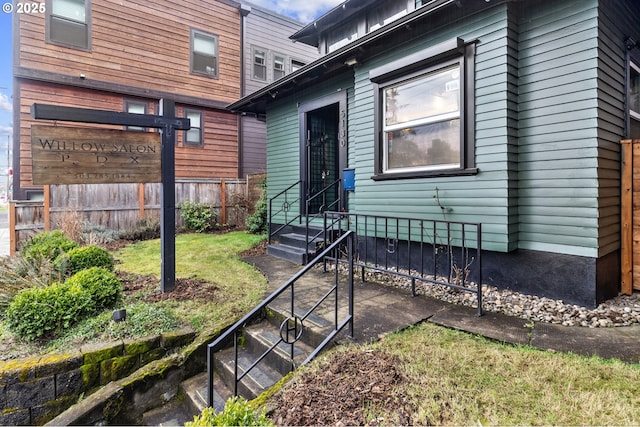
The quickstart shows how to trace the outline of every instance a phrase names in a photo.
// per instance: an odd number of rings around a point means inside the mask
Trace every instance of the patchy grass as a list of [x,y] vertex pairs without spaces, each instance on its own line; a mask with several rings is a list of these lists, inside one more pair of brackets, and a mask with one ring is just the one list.
[[[162,302],[174,311],[177,317],[187,320],[189,325],[198,330],[204,328],[219,327],[230,318],[237,317],[253,307],[262,299],[266,288],[266,279],[253,267],[239,260],[238,254],[261,242],[261,237],[240,231],[221,234],[181,234],[176,237],[176,277],[197,277],[214,285],[216,289],[215,298],[210,301],[184,301],[178,302],[169,300]],[[160,277],[160,243],[158,239],[136,243],[123,248],[116,253],[115,257],[120,263],[117,268],[137,274],[149,274]]]
[[[345,352],[390,354],[400,361],[397,368],[406,378],[388,390],[387,404],[372,405],[363,400],[370,422],[379,425],[394,425],[398,423],[398,413],[411,413],[410,420],[400,420],[403,424],[416,425],[640,425],[640,365],[631,365],[619,361],[536,350],[531,348],[500,344],[477,336],[425,323],[396,334],[389,335],[379,342],[365,346],[352,346],[340,348],[312,363],[310,369],[315,369],[318,376],[324,375],[323,383],[327,394],[332,395],[331,387],[350,386],[347,378],[326,379],[326,366],[333,366],[332,359],[342,360]],[[284,389],[296,387],[297,373]],[[398,401],[403,402],[404,408],[398,408]],[[287,406],[287,398],[279,403]]]

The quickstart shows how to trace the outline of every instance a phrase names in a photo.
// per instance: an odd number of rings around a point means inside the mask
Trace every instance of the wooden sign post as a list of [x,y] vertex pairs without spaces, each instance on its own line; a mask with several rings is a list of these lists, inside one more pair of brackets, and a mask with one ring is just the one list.
[[[121,182],[154,182],[157,178],[157,145],[153,140],[158,138],[156,134],[145,132],[106,131],[102,129],[81,129],[63,128],[59,130],[35,125],[32,129],[32,151],[34,155],[34,183],[41,184],[98,183]],[[171,291],[175,285],[175,130],[190,130],[190,119],[175,117],[175,103],[170,100],[160,100],[160,116],[153,115],[126,113],[39,104],[32,104],[31,114],[36,119],[155,128],[160,129],[160,180],[162,184],[161,203],[161,292]]]

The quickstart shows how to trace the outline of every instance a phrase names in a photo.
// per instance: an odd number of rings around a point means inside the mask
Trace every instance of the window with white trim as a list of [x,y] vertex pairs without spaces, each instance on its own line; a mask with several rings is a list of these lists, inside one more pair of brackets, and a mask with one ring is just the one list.
[[48,0],[46,9],[47,19],[46,37],[47,42],[62,45],[68,47],[78,48],[87,50],[90,49],[90,0]]
[[473,57],[475,50],[474,43],[466,44],[457,39],[388,64],[370,72],[370,77],[378,94],[375,100],[376,120],[378,131],[376,137],[376,168],[374,179],[382,179],[477,173],[474,167],[474,122]]
[[203,142],[202,111],[193,109],[189,109],[185,108],[184,113],[186,118],[190,119],[191,128],[185,132],[183,144],[184,146],[199,147],[203,146]]
[[277,80],[285,76],[285,58],[281,56],[277,55],[274,55],[273,66],[273,80]]
[[[125,100],[125,111],[129,113],[140,114],[147,114],[147,103],[142,101],[132,100]],[[146,131],[147,129],[143,127],[133,126],[126,126],[126,130],[133,131]]]
[[211,77],[218,77],[218,37],[214,35],[195,30],[191,30],[191,71],[192,73],[205,75]]
[[253,48],[253,78],[257,80],[263,81],[267,81],[267,54],[265,50],[258,48]]

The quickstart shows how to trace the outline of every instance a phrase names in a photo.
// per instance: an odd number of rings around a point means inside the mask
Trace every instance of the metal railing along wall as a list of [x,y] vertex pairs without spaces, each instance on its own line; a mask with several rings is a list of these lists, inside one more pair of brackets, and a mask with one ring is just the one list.
[[482,264],[481,249],[482,233],[480,223],[473,223],[380,216],[342,212],[325,212],[325,239],[333,239],[348,231],[356,232],[356,258],[354,265],[361,268],[362,281],[365,281],[365,270],[369,269],[406,277],[411,280],[411,294],[416,295],[416,281],[446,286],[457,290],[477,294],[477,315],[482,316]]
[[[301,198],[301,193],[300,186],[303,181],[299,180],[297,182],[291,185],[277,194],[269,200],[269,227],[268,244],[271,244],[273,236],[275,236],[286,227],[297,220],[300,225],[302,222],[302,216],[299,208],[295,211],[297,205],[299,205]],[[284,215],[284,223],[274,230],[272,230],[273,218],[279,215]],[[278,209],[274,211],[274,206]],[[290,218],[291,214],[294,217]]]
[[[304,321],[333,295],[333,325],[330,331],[320,344],[316,346],[312,353],[308,355],[301,365],[308,363],[320,352],[348,325],[348,335],[353,338],[354,324],[353,314],[354,304],[353,292],[354,232],[346,231],[297,273],[251,311],[222,334],[212,343],[208,345],[207,355],[208,365],[208,405],[213,407],[214,391],[214,359],[217,352],[228,347],[231,340],[234,350],[234,377],[233,392],[234,396],[238,396],[238,383],[273,351],[283,343],[290,345],[289,356],[293,362],[297,343],[304,332]],[[239,348],[243,329],[262,317],[268,305],[286,292],[290,292],[289,311],[289,317],[282,322],[279,333],[280,339],[274,343],[248,367],[239,372],[238,365]],[[336,264],[333,286],[324,293],[305,313],[300,315],[296,315],[296,282],[308,272],[314,265],[324,261],[328,256],[335,260]],[[340,300],[338,293],[338,287],[340,279],[345,277],[338,274],[338,251],[346,249],[346,262],[348,266],[347,283],[347,314],[341,319],[339,318]]]

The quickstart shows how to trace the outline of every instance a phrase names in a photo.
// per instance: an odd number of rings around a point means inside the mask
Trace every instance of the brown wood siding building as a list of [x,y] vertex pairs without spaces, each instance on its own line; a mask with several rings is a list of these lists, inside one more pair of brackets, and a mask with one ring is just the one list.
[[[34,122],[29,113],[32,103],[42,103],[125,112],[127,100],[145,104],[147,114],[156,113],[159,99],[166,98],[176,100],[177,114],[182,115],[185,109],[200,112],[202,119],[202,143],[196,146],[184,146],[184,132],[179,132],[176,153],[176,178],[232,178],[238,176],[238,118],[223,108],[240,97],[241,19],[238,3],[226,0],[188,0],[183,2],[132,0],[125,2],[114,0],[87,0],[86,26],[89,36],[86,48],[70,47],[50,40],[48,14],[17,15],[14,24],[14,38],[17,42],[14,52],[15,101],[14,166],[16,177],[14,184],[14,199],[29,198],[28,191],[40,192],[31,182],[30,126]],[[206,74],[192,70],[194,34],[201,34],[216,43],[216,58],[215,73]],[[51,10],[51,0],[47,1],[47,10]]]

